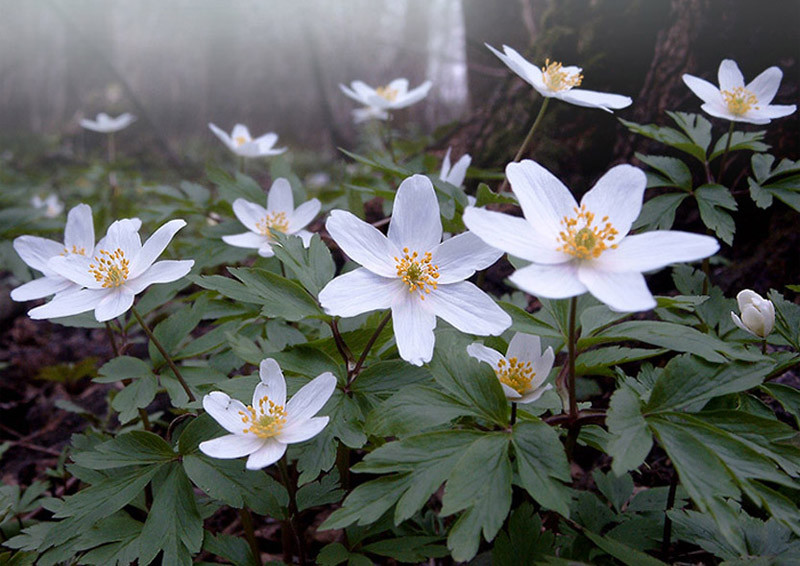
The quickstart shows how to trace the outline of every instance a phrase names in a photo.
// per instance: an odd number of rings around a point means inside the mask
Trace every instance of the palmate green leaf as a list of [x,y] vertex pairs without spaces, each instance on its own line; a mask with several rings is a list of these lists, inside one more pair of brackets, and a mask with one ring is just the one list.
[[97,446],[91,451],[81,451],[74,454],[73,459],[77,464],[91,469],[100,470],[120,468],[129,466],[164,463],[176,459],[177,455],[165,440],[152,432],[135,430],[120,434],[114,438]]
[[89,551],[81,556],[80,563],[98,566],[127,566],[135,562],[139,554],[140,537],[143,526],[141,522],[135,520],[122,511],[118,513],[100,521],[81,536],[76,545],[76,550]]
[[220,557],[229,561],[236,566],[260,566],[253,556],[247,541],[240,537],[223,534],[216,534],[206,531],[203,537],[203,545],[202,550]]
[[297,448],[297,468],[300,473],[298,480],[298,485],[303,485],[317,478],[322,471],[330,470],[335,463],[338,443],[334,439],[333,432],[327,426],[323,431],[312,439],[300,445],[289,445],[290,458],[295,458],[294,452]]
[[675,122],[692,140],[698,146],[706,153],[712,138],[712,126],[711,122],[701,115],[691,113],[675,112],[667,111],[667,113]]
[[[730,145],[728,151],[732,152],[735,151],[748,150],[760,153],[770,150],[770,146],[762,142],[766,134],[766,130],[752,132],[736,131],[732,133]],[[708,159],[710,162],[723,154],[728,143],[729,134],[725,133],[716,143]]]
[[111,383],[125,379],[131,379],[152,377],[153,375],[150,365],[140,359],[129,356],[118,356],[105,364],[98,370],[99,376],[94,379],[95,382],[102,383]]
[[667,112],[684,132],[672,128],[653,125],[644,125],[620,119],[620,122],[633,132],[655,140],[680,150],[693,156],[701,162],[705,161],[707,148],[711,140],[711,123],[699,115]]
[[541,520],[530,503],[524,502],[511,513],[508,522],[507,529],[501,531],[495,539],[492,551],[492,566],[517,566],[521,564],[538,564],[537,560],[546,552],[551,551],[555,537],[552,532],[543,530]]
[[795,419],[795,423],[800,427],[800,390],[794,387],[788,385],[775,383],[765,383],[760,388],[772,397]]
[[325,316],[318,304],[304,289],[297,284],[276,274],[265,270],[254,268],[228,268],[231,273],[259,297],[263,315],[269,317],[278,317],[290,321],[298,321],[310,317],[321,317]]
[[150,405],[154,399],[157,391],[158,382],[154,374],[136,379],[113,397],[111,404],[112,408],[119,413],[118,418],[121,424],[127,423],[133,420],[139,416],[138,410],[146,407]]
[[627,566],[667,566],[665,563],[645,553],[630,547],[612,538],[606,537],[585,530],[581,533],[588,538],[601,549],[611,555]]
[[775,157],[767,154],[754,154],[751,159],[751,165],[755,178],[749,176],[748,181],[751,196],[759,207],[764,208],[771,206],[774,196],[800,213],[800,161],[794,161],[787,159],[783,159],[773,168]]
[[781,335],[785,340],[797,350],[800,349],[800,307],[792,302],[785,299],[782,294],[773,289],[769,292],[768,297],[772,302],[775,308],[775,331]]
[[234,177],[218,166],[213,164],[206,165],[206,175],[209,180],[218,187],[220,198],[232,204],[238,198],[243,198],[247,200],[263,206],[266,200],[266,192],[260,187],[258,183],[248,176],[238,173]]
[[719,238],[729,245],[732,245],[735,231],[735,222],[728,211],[736,211],[738,206],[729,189],[720,185],[706,184],[699,187],[693,192],[698,205],[701,218],[706,227],[714,231]]
[[565,516],[569,516],[569,490],[562,482],[569,482],[571,479],[568,462],[561,442],[553,428],[539,420],[517,422],[514,426],[511,437],[521,483],[534,500],[546,508],[554,510]]
[[498,304],[512,317],[512,323],[511,330],[518,332],[522,332],[537,335],[541,337],[562,338],[560,330],[548,321],[542,320],[539,316],[529,313],[517,306],[500,300]]
[[327,505],[339,502],[342,498],[345,492],[341,489],[338,470],[334,469],[328,474],[322,477],[320,480],[302,485],[298,490],[296,494],[297,506],[299,512],[312,507]]
[[449,553],[445,547],[434,543],[440,540],[437,536],[403,536],[395,538],[390,538],[367,544],[361,547],[362,551],[377,555],[391,558],[404,563],[414,563],[425,562],[428,558],[445,556]]
[[584,352],[578,355],[576,362],[576,375],[602,375],[611,377],[615,374],[611,367],[624,363],[643,360],[666,353],[667,349],[660,348],[652,349],[638,348],[629,348],[617,346],[610,346]]
[[320,291],[335,275],[335,265],[330,251],[317,234],[312,237],[309,247],[305,248],[301,239],[296,236],[289,236],[280,233],[275,235],[277,245],[273,247],[276,257],[288,267],[300,283],[313,297],[317,297]]
[[192,282],[205,289],[215,291],[226,297],[242,302],[256,304],[261,304],[261,297],[241,283],[231,278],[217,275],[205,276],[201,275],[187,276]]
[[674,157],[645,155],[637,152],[635,155],[638,159],[647,165],[660,172],[663,176],[663,182],[655,185],[648,183],[648,187],[677,187],[689,193],[692,189],[692,175],[687,165],[681,160]]
[[476,193],[476,201],[474,206],[479,207],[483,207],[489,204],[518,204],[518,201],[515,196],[511,193],[500,194],[493,191],[490,188],[486,183],[479,183]]
[[644,462],[652,447],[653,442],[652,435],[641,412],[641,405],[638,395],[628,387],[622,386],[612,395],[607,414],[606,423],[612,438],[608,444],[608,452],[612,459],[612,471],[618,475],[637,468]]
[[676,211],[680,205],[689,195],[685,193],[680,193],[676,192],[661,195],[651,198],[644,202],[641,213],[632,226],[633,229],[646,231],[657,230],[667,230],[671,229],[674,223]]
[[389,360],[374,363],[362,371],[351,385],[350,390],[359,394],[385,398],[394,393],[402,390],[407,386],[419,383],[432,383],[432,377],[428,368],[412,366],[402,360]]
[[[197,326],[202,319],[209,297],[202,294],[191,306],[185,306],[157,324],[153,329],[153,333],[167,352],[171,354],[177,351],[178,346],[184,341]],[[165,360],[152,340],[148,344],[149,356],[155,365],[166,364]]]

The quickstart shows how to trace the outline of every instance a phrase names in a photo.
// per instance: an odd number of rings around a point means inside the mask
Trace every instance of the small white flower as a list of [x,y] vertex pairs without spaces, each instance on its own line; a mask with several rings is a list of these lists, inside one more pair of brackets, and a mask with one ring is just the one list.
[[463,216],[464,224],[486,243],[532,263],[514,272],[509,279],[522,290],[533,295],[556,299],[576,296],[588,291],[615,311],[624,312],[647,310],[655,307],[656,303],[641,273],[661,268],[673,263],[698,260],[714,254],[720,248],[715,238],[679,231],[653,231],[629,236],[631,227],[641,211],[646,179],[642,171],[629,165],[612,167],[583,197],[579,206],[569,190],[548,170],[529,159],[506,166],[506,174],[523,211],[524,218],[472,207],[466,209]]
[[25,301],[43,298],[54,294],[58,295],[80,290],[81,286],[58,274],[48,266],[48,261],[53,257],[75,255],[84,256],[92,252],[95,244],[92,209],[87,204],[80,204],[69,210],[64,235],[64,244],[49,239],[26,235],[16,238],[13,243],[14,249],[28,266],[43,273],[44,277],[33,280],[12,290],[11,298],[16,301]]
[[444,158],[441,171],[439,177],[440,179],[453,185],[459,187],[463,184],[465,179],[467,170],[471,162],[471,157],[468,153],[463,155],[451,166],[451,148],[448,149]]
[[412,90],[408,91],[409,81],[403,77],[394,80],[387,85],[373,88],[360,81],[352,81],[350,88],[340,83],[340,89],[349,97],[369,108],[374,115],[369,117],[377,117],[378,111],[395,110],[407,107],[423,99],[428,93],[432,85],[432,81],[427,81]]
[[45,208],[45,216],[48,218],[54,218],[60,215],[64,209],[64,204],[61,202],[56,194],[50,194],[47,198],[42,199],[37,195],[31,199],[31,204],[35,209]]
[[389,113],[382,109],[371,106],[368,106],[352,110],[352,114],[354,123],[357,124],[373,119],[381,120],[385,120],[389,119]]
[[315,198],[308,200],[295,210],[291,186],[286,178],[278,178],[274,182],[268,194],[266,208],[241,198],[236,199],[233,204],[233,211],[241,223],[249,230],[241,234],[222,236],[223,241],[233,246],[258,249],[259,256],[270,257],[274,255],[272,247],[273,240],[272,233],[277,232],[300,237],[307,248],[313,234],[303,229],[318,215],[321,205],[320,201]]
[[746,122],[756,124],[768,124],[772,119],[791,115],[796,109],[795,105],[770,105],[777,92],[782,78],[782,71],[776,66],[768,68],[745,86],[743,76],[736,62],[727,58],[721,62],[718,72],[719,88],[703,79],[687,74],[683,74],[683,81],[704,103],[700,108],[712,116],[738,122]]
[[741,314],[741,318],[733,312],[731,312],[731,317],[734,323],[741,329],[751,334],[761,338],[765,338],[770,334],[773,329],[775,320],[775,312],[773,303],[769,300],[762,297],[757,293],[748,289],[740,291],[737,295],[737,301]]
[[163,225],[142,245],[138,232],[141,222],[137,219],[122,219],[114,222],[92,252],[53,257],[47,263],[47,268],[83,288],[68,294],[59,294],[49,303],[33,309],[28,314],[34,319],[44,319],[68,316],[94,310],[95,318],[101,322],[110,320],[124,313],[132,306],[135,296],[151,284],[172,282],[186,275],[194,264],[193,260],[167,260],[155,262],[175,235],[186,223],[182,220],[173,220]]
[[502,253],[484,244],[474,234],[467,232],[442,242],[442,229],[439,205],[430,180],[421,174],[404,179],[397,191],[387,237],[374,227],[346,211],[334,209],[326,223],[327,230],[346,255],[363,266],[333,279],[319,294],[320,303],[328,314],[349,317],[373,310],[391,309],[395,337],[400,356],[414,365],[420,365],[431,360],[435,339],[434,331],[437,315],[461,331],[479,335],[499,335],[511,324],[511,319],[490,297],[467,280],[475,271],[489,267]]
[[315,436],[324,429],[329,420],[328,416],[317,417],[313,416],[326,404],[336,388],[336,378],[329,372],[325,372],[303,386],[287,403],[285,378],[277,362],[272,358],[261,361],[259,371],[261,382],[255,387],[251,406],[247,406],[221,392],[213,392],[203,397],[203,407],[217,422],[231,434],[200,443],[199,448],[203,453],[214,458],[231,459],[247,456],[246,468],[252,470],[261,469],[278,461],[284,454],[288,444],[303,442]]
[[478,342],[473,343],[467,347],[468,354],[474,358],[487,363],[493,368],[506,396],[509,401],[525,404],[538,400],[544,392],[552,388],[551,384],[543,385],[551,370],[555,359],[554,352],[550,346],[542,355],[540,337],[522,333],[516,333],[509,344],[506,356]]
[[485,45],[513,71],[532,86],[540,94],[544,97],[553,97],[580,106],[586,107],[599,108],[609,112],[613,109],[622,109],[633,103],[630,97],[575,88],[581,84],[583,79],[582,68],[575,66],[564,66],[560,63],[546,60],[544,67],[540,68],[530,63],[511,47],[503,46],[504,54],[487,44]]
[[97,115],[95,120],[84,119],[80,120],[80,124],[83,128],[100,133],[113,133],[124,129],[136,120],[135,116],[129,113],[124,113],[114,119],[105,113],[101,113]]
[[287,147],[279,148],[274,148],[279,136],[272,132],[267,133],[257,138],[253,139],[247,127],[241,124],[236,124],[229,135],[211,122],[208,126],[212,131],[231,151],[240,156],[250,158],[278,155],[286,151]]

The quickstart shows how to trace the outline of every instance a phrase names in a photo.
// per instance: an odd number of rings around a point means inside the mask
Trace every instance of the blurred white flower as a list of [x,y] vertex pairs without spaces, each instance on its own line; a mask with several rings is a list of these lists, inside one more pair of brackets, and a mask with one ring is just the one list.
[[261,381],[253,392],[252,405],[248,406],[222,392],[213,392],[203,397],[203,408],[230,434],[200,443],[199,448],[203,453],[214,458],[231,459],[247,456],[246,468],[252,470],[260,469],[275,463],[284,455],[288,444],[303,442],[312,438],[322,431],[329,421],[329,416],[318,417],[314,416],[326,403],[336,389],[336,379],[331,372],[325,372],[303,386],[287,403],[285,378],[277,362],[270,358],[262,361],[259,370]]
[[274,241],[272,233],[277,232],[300,237],[307,248],[313,234],[303,229],[318,215],[321,205],[320,200],[313,198],[295,208],[291,186],[286,178],[278,178],[273,183],[268,194],[266,208],[241,198],[236,199],[233,204],[233,211],[241,223],[249,230],[245,233],[222,236],[223,241],[233,246],[258,249],[259,256],[270,257],[275,255],[271,245]]
[[86,129],[102,133],[113,133],[124,129],[136,120],[135,116],[129,113],[124,113],[114,119],[105,113],[99,113],[94,120],[84,119],[80,120],[80,125]]
[[613,109],[620,109],[628,106],[633,102],[630,97],[575,88],[581,84],[583,79],[582,68],[575,66],[564,66],[560,63],[546,60],[544,67],[540,68],[530,63],[511,47],[503,45],[504,53],[500,52],[486,43],[487,47],[513,71],[532,86],[540,94],[545,97],[553,97],[579,106],[599,108],[609,112]]
[[673,263],[697,260],[713,255],[720,247],[713,237],[677,231],[653,231],[629,236],[633,222],[641,211],[646,179],[642,171],[629,165],[619,165],[609,170],[582,199],[579,206],[569,190],[549,171],[534,161],[526,160],[506,166],[506,174],[523,211],[524,218],[472,207],[466,209],[463,216],[464,224],[486,243],[532,263],[514,272],[509,279],[522,290],[533,295],[556,299],[576,296],[588,291],[615,311],[626,312],[647,310],[656,307],[656,302],[646,285],[642,272],[658,269]]
[[751,334],[761,338],[765,338],[770,334],[773,329],[775,320],[775,312],[773,303],[769,300],[762,297],[757,293],[748,289],[740,291],[737,295],[737,301],[742,318],[731,311],[731,317],[734,323],[741,329]]
[[31,205],[37,209],[45,208],[45,216],[49,218],[54,218],[60,215],[64,209],[64,204],[61,202],[56,194],[52,194],[42,200],[38,195],[33,197],[31,200]]
[[499,335],[511,324],[511,319],[488,295],[466,280],[477,270],[486,268],[499,258],[502,253],[484,244],[474,234],[467,232],[443,241],[439,205],[430,180],[423,175],[413,175],[403,181],[397,191],[387,237],[374,227],[349,212],[341,210],[332,211],[326,225],[327,231],[347,256],[364,266],[337,277],[328,283],[319,294],[320,303],[329,315],[350,317],[373,310],[391,309],[395,337],[400,356],[414,365],[420,365],[431,360],[435,339],[436,316],[441,317],[460,331],[480,335]]
[[357,124],[373,119],[382,120],[387,120],[389,117],[389,113],[382,109],[371,106],[368,106],[352,110],[352,114],[354,123]]
[[172,282],[186,275],[194,264],[193,260],[173,260],[155,261],[162,253],[177,231],[186,225],[185,221],[177,219],[168,222],[161,227],[142,245],[138,232],[141,222],[137,219],[122,219],[114,222],[92,252],[53,257],[46,264],[50,270],[84,288],[67,294],[61,293],[48,303],[29,311],[29,316],[34,319],[44,319],[68,316],[94,310],[95,318],[101,322],[108,321],[126,312],[133,304],[134,296],[152,284]]
[[441,171],[439,177],[440,179],[453,185],[459,187],[463,184],[467,170],[471,162],[471,157],[468,153],[463,155],[451,166],[451,148],[448,149],[444,158]]
[[542,354],[540,340],[538,336],[521,333],[516,333],[509,344],[505,357],[494,349],[489,348],[478,342],[470,344],[467,348],[468,354],[474,358],[487,363],[493,368],[506,396],[509,401],[525,404],[533,402],[540,398],[543,393],[552,388],[551,384],[543,385],[551,370],[555,359],[554,353],[551,346]]
[[211,122],[208,126],[212,131],[231,151],[240,156],[250,158],[278,155],[286,151],[287,147],[279,148],[274,148],[279,136],[272,132],[267,133],[257,138],[253,139],[247,127],[241,124],[236,124],[229,135]]
[[371,113],[366,119],[379,117],[378,113],[382,111],[399,109],[407,107],[423,99],[428,93],[432,85],[432,81],[426,81],[419,86],[409,91],[408,88],[409,84],[407,79],[399,78],[394,80],[387,85],[373,88],[360,81],[352,81],[350,88],[340,83],[341,90],[349,97],[369,108],[362,110],[364,115]]
[[768,124],[772,119],[791,115],[796,109],[796,105],[774,105],[770,104],[778,90],[782,77],[782,71],[776,66],[768,68],[745,86],[743,76],[736,62],[730,59],[726,59],[721,62],[718,71],[719,88],[703,79],[687,74],[683,74],[683,81],[704,103],[700,108],[712,116],[738,122],[746,122],[756,124]]

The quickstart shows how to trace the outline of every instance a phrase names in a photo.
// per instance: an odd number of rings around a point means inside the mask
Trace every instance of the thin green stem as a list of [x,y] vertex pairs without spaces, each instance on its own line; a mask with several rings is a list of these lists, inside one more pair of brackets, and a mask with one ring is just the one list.
[[115,161],[116,152],[115,145],[115,139],[114,132],[108,133],[108,160],[109,164],[113,164]]
[[296,522],[298,511],[296,500],[296,484],[291,480],[285,456],[279,460],[278,465],[283,484],[289,495],[289,515],[288,524],[293,535],[297,549],[299,564],[302,566],[306,565],[306,551],[304,542]]
[[765,355],[767,354],[767,340],[765,336],[762,340],[761,347],[762,354]]
[[577,311],[577,296],[571,299],[570,304],[568,336],[567,347],[568,345],[567,374],[568,402],[569,411],[568,430],[565,446],[565,450],[569,459],[571,460],[581,425],[578,419],[578,411],[576,395],[576,384],[575,365],[577,345],[576,315]]
[[162,355],[173,372],[186,393],[190,401],[195,401],[196,399],[190,388],[176,365],[161,343],[155,336],[144,320],[134,306],[130,309],[145,333]]
[[391,317],[391,311],[387,311],[387,312],[370,338],[355,366],[349,374],[347,385],[349,387],[359,374],[369,352],[382,331]]
[[239,156],[238,165],[238,170],[242,175],[246,174],[246,158],[243,156]]
[[674,506],[678,482],[678,474],[673,469],[673,474],[670,483],[665,511],[661,550],[661,554],[663,559],[668,561],[669,557],[669,548],[671,541],[672,522],[667,512]]
[[390,124],[391,116],[386,120],[384,122],[384,144],[388,152],[393,163],[397,161],[396,160],[393,145],[392,129]]
[[252,515],[250,511],[247,507],[244,507],[239,510],[240,517],[245,534],[247,540],[255,563],[259,566],[262,564],[261,559],[260,552],[255,535]]
[[727,137],[726,144],[724,151],[721,158],[720,167],[719,172],[717,178],[720,183],[722,182],[723,174],[725,169],[726,163],[727,158],[731,144],[733,132],[734,132],[734,126],[735,122],[731,121]]
[[[528,150],[533,140],[534,134],[542,120],[550,99],[549,97],[545,97],[543,102],[531,128],[521,146],[514,157],[513,162],[516,162],[520,160]],[[508,188],[508,179],[505,178],[498,192],[502,192]]]
[[511,426],[513,427],[516,422],[517,418],[517,403],[513,402],[511,404],[510,427]]
[[[120,353],[116,340],[114,336],[114,332],[110,322],[105,322],[106,333],[112,348],[115,357],[119,357]],[[142,422],[143,428],[147,431],[151,430],[148,414],[144,408],[139,408],[138,413]],[[129,379],[122,380],[123,384],[127,385],[132,381]]]
[[345,365],[346,371],[350,371],[350,365],[354,358],[352,353],[341,335],[340,331],[339,331],[337,319],[332,318],[329,323],[336,347],[342,357],[343,361]]

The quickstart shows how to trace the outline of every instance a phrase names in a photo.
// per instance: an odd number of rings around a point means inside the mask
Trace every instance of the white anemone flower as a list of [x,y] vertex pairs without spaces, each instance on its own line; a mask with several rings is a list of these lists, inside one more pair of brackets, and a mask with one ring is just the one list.
[[186,225],[185,220],[171,220],[162,226],[142,245],[138,232],[141,222],[137,219],[124,219],[116,221],[110,226],[106,235],[95,247],[91,255],[73,254],[51,258],[47,263],[48,269],[84,288],[71,293],[58,295],[48,303],[29,311],[29,316],[34,319],[44,319],[68,316],[94,310],[95,318],[101,323],[119,316],[131,308],[135,296],[151,284],[172,282],[186,275],[194,264],[194,260],[173,260],[155,261],[162,253],[177,231]]
[[452,148],[448,148],[444,158],[439,178],[444,181],[449,183],[459,188],[464,182],[467,170],[471,162],[472,157],[468,154],[463,155],[453,164],[451,164],[451,152]]
[[428,93],[432,85],[432,81],[426,81],[419,86],[409,91],[409,81],[403,77],[391,81],[388,85],[375,88],[369,86],[361,81],[353,81],[349,88],[341,83],[339,88],[349,97],[368,107],[378,110],[395,110],[407,107],[423,99]]
[[721,62],[718,71],[719,87],[703,79],[687,74],[682,77],[685,84],[705,103],[700,108],[712,116],[736,122],[746,122],[756,124],[767,124],[773,119],[791,115],[796,109],[795,105],[770,105],[777,92],[783,75],[781,70],[775,66],[768,68],[745,86],[743,76],[736,62],[730,59],[726,59]]
[[30,202],[33,207],[37,209],[45,209],[44,217],[51,218],[56,218],[64,211],[64,203],[60,201],[60,200],[56,194],[51,194],[44,199],[43,199],[37,195],[33,197]]
[[49,239],[35,236],[26,235],[16,238],[13,243],[13,247],[23,261],[30,267],[43,273],[44,277],[33,280],[12,290],[11,298],[16,301],[25,301],[43,298],[53,294],[57,295],[80,290],[81,286],[58,274],[48,266],[49,260],[55,257],[75,255],[83,257],[92,252],[95,244],[92,211],[89,205],[79,204],[71,209],[67,216],[63,244]]
[[136,120],[135,116],[129,113],[124,113],[115,118],[111,117],[105,113],[99,113],[95,120],[85,119],[80,120],[80,124],[83,128],[100,133],[113,133],[121,130],[127,127]]
[[336,388],[336,379],[331,372],[325,372],[303,386],[287,403],[285,378],[277,362],[270,358],[262,361],[259,370],[261,381],[256,387],[253,394],[252,405],[248,406],[222,392],[213,392],[203,397],[203,407],[229,434],[212,440],[201,442],[199,448],[203,453],[214,458],[231,459],[247,456],[246,468],[252,470],[260,469],[275,463],[284,455],[288,444],[303,442],[315,436],[324,429],[329,420],[329,416],[315,417],[316,413],[324,406]]
[[488,364],[493,368],[507,399],[513,402],[524,404],[530,403],[539,399],[543,393],[552,388],[551,384],[543,385],[553,366],[555,355],[550,346],[542,354],[540,338],[534,335],[520,333],[516,333],[510,342],[505,357],[497,351],[478,342],[472,343],[467,347],[467,351],[470,356]]
[[354,123],[357,124],[373,119],[382,120],[389,120],[389,113],[382,109],[371,106],[367,106],[365,107],[352,110],[352,114]]
[[541,96],[556,98],[572,104],[584,107],[599,108],[609,112],[613,109],[622,109],[633,103],[630,97],[616,94],[604,93],[576,88],[583,82],[582,68],[575,66],[564,66],[559,62],[552,62],[548,59],[541,69],[528,61],[512,48],[504,45],[504,54],[486,43],[487,47],[513,71],[532,86]]
[[475,271],[489,267],[502,253],[486,245],[474,234],[467,232],[443,241],[439,205],[430,180],[421,174],[404,179],[397,191],[387,236],[349,212],[341,210],[332,211],[326,225],[328,232],[346,255],[363,266],[334,279],[323,288],[319,295],[320,303],[328,314],[349,317],[373,310],[391,309],[395,337],[400,356],[414,365],[420,365],[431,360],[435,339],[436,316],[441,317],[460,331],[480,335],[500,335],[511,323],[511,319],[490,297],[467,280]]
[[773,303],[769,300],[762,297],[757,293],[748,289],[740,291],[737,295],[737,301],[741,315],[741,318],[731,311],[731,317],[736,326],[749,333],[760,338],[765,338],[772,332],[775,320],[775,312]]
[[209,123],[209,127],[216,136],[234,153],[239,156],[249,158],[272,156],[280,154],[286,151],[287,147],[279,148],[274,148],[279,136],[273,132],[267,133],[257,138],[252,138],[248,128],[244,125],[240,124],[235,125],[230,135],[212,123]]
[[271,257],[275,254],[271,246],[274,242],[272,234],[276,232],[300,236],[307,248],[313,234],[304,229],[319,213],[321,205],[319,199],[313,198],[303,203],[295,209],[291,186],[286,178],[278,178],[273,183],[268,194],[266,208],[241,198],[236,199],[233,204],[233,210],[236,216],[249,231],[240,234],[223,236],[222,240],[232,246],[258,249],[258,254],[263,257]]
[[514,272],[510,277],[511,282],[529,294],[555,299],[566,298],[589,292],[613,310],[623,312],[648,310],[655,307],[656,302],[646,285],[642,272],[659,269],[673,263],[698,260],[713,255],[720,247],[713,237],[677,231],[653,231],[629,236],[630,228],[641,211],[646,178],[642,171],[630,165],[612,167],[583,197],[579,206],[569,190],[548,170],[529,159],[506,166],[506,175],[521,206],[524,218],[472,207],[466,209],[462,219],[467,227],[488,244],[533,263]]

